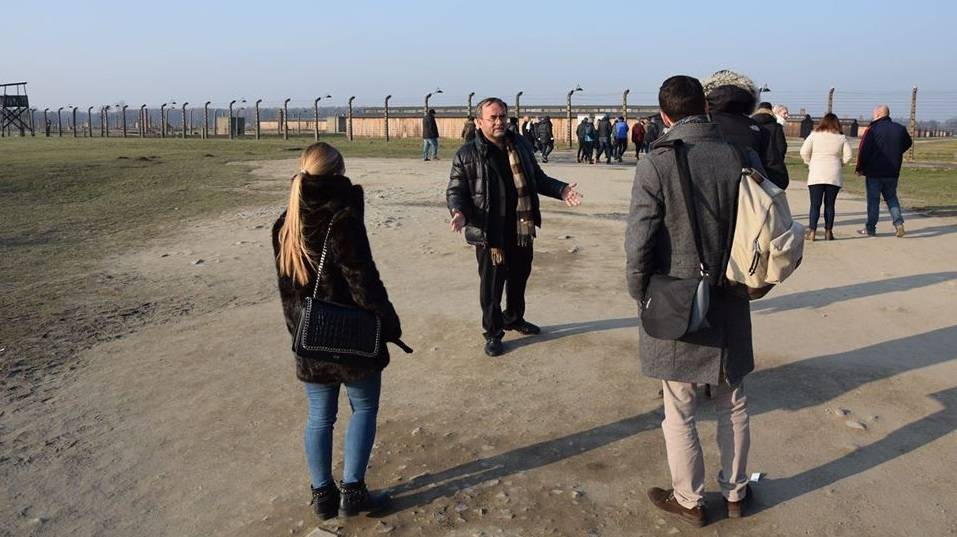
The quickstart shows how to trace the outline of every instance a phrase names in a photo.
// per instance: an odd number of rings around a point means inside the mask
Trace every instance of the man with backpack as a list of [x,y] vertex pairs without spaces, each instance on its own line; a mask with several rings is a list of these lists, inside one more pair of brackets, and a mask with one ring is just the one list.
[[616,121],[613,127],[615,157],[617,162],[622,162],[623,155],[627,148],[629,130],[627,122],[623,116],[619,116]]
[[[746,469],[749,446],[749,420],[743,378],[754,368],[748,288],[728,281],[725,276],[742,167],[742,154],[724,139],[718,125],[709,121],[701,82],[689,76],[674,76],[664,81],[658,93],[662,120],[670,130],[655,142],[648,157],[638,162],[626,230],[626,276],[630,294],[640,305],[639,343],[642,374],[662,380],[664,415],[662,425],[672,482],[671,488],[649,488],[648,497],[658,509],[699,527],[706,522],[704,499],[704,457],[695,426],[697,384],[710,384],[717,416],[717,437],[722,465],[717,477],[730,517],[742,516],[751,498]],[[678,314],[679,321],[662,330],[675,316],[659,316],[661,309],[673,308],[676,302],[694,306]],[[745,156],[751,165],[760,169],[758,158],[749,152]]]

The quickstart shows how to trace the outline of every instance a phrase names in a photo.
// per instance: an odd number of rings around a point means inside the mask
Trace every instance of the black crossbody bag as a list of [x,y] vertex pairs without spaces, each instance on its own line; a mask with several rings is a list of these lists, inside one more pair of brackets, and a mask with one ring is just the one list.
[[641,322],[646,333],[657,339],[675,340],[709,326],[706,317],[710,304],[709,270],[704,261],[701,238],[687,158],[686,150],[681,140],[676,140],[669,144],[662,144],[657,147],[671,146],[675,155],[681,191],[690,219],[699,265],[699,275],[692,278],[677,278],[662,274],[652,274],[641,307]]
[[[344,364],[352,364],[378,356],[385,343],[382,339],[381,321],[375,313],[354,306],[335,303],[317,298],[318,287],[322,277],[330,233],[339,213],[331,219],[326,231],[316,277],[316,283],[311,297],[306,297],[293,344],[293,352],[300,357],[306,359]],[[407,353],[414,351],[398,339],[394,343]]]

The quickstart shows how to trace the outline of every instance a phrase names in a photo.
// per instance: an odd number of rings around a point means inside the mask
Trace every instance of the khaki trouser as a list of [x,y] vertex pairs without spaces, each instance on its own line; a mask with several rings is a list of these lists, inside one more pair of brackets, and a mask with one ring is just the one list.
[[[691,508],[703,503],[705,469],[702,450],[695,425],[696,403],[695,384],[669,381],[663,381],[663,393],[665,417],[662,424],[675,499],[684,507]],[[744,496],[748,478],[746,467],[750,440],[747,402],[742,383],[732,388],[724,382],[714,388],[712,395],[717,414],[717,439],[721,461],[721,468],[717,479],[723,495],[728,501],[740,501]]]

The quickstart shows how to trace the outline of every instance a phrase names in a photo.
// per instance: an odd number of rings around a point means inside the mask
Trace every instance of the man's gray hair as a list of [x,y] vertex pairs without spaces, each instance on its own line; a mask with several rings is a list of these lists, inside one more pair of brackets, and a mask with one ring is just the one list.
[[503,100],[496,97],[489,97],[480,101],[476,106],[475,113],[476,117],[484,118],[483,111],[484,107],[490,104],[497,104],[503,107],[507,115],[508,110],[508,106]]

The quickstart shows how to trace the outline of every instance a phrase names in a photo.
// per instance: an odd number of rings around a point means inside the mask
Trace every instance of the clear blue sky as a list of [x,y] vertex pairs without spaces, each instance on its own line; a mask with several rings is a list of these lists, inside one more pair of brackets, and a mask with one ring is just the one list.
[[348,96],[357,95],[356,105],[379,105],[388,92],[394,105],[419,105],[425,93],[439,86],[446,92],[433,98],[434,105],[463,103],[470,90],[481,96],[498,95],[511,102],[520,89],[525,103],[563,103],[565,93],[579,83],[586,90],[574,98],[580,103],[616,103],[626,87],[634,104],[654,104],[657,87],[665,77],[680,73],[703,77],[720,68],[736,69],[771,87],[770,101],[821,110],[828,87],[836,86],[835,108],[842,114],[857,114],[879,101],[889,102],[895,116],[905,115],[912,85],[920,86],[921,119],[957,117],[957,2],[921,0],[901,1],[705,2],[694,0],[663,2],[582,1],[524,2],[409,1],[405,2],[339,1],[213,2],[172,0],[160,3],[94,0],[86,2],[41,0],[15,4],[23,9],[15,23],[5,12],[4,51],[0,58],[0,80],[27,81],[34,106],[97,105],[117,103],[158,105],[170,100],[200,104],[208,99],[221,106],[233,98],[262,99],[270,105],[292,97],[292,106],[309,106],[315,97],[331,93],[330,104],[343,104]]

